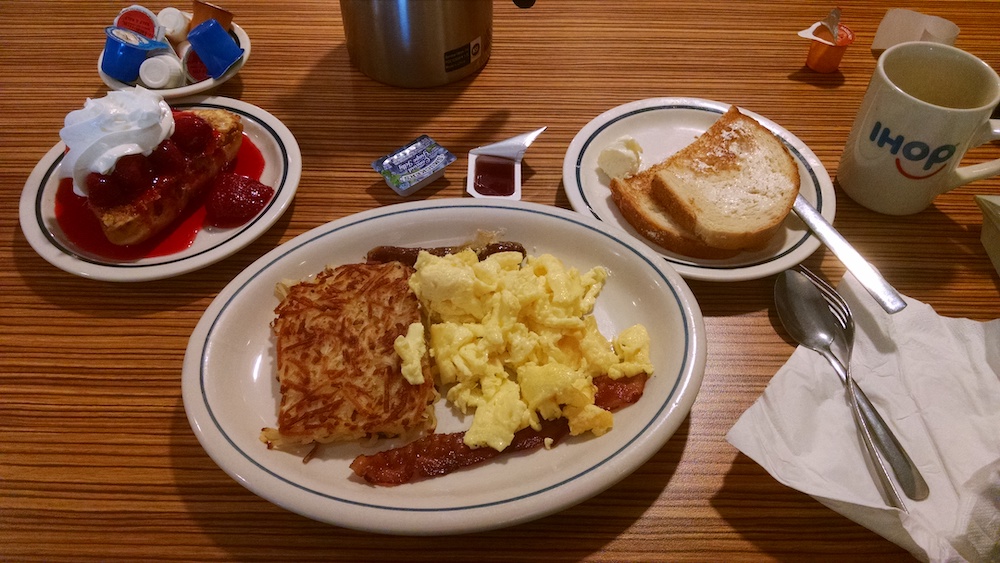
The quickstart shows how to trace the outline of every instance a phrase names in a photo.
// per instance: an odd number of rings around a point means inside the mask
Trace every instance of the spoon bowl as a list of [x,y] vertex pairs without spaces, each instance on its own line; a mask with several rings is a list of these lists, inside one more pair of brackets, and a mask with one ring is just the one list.
[[787,270],[778,276],[775,285],[775,304],[778,315],[783,325],[795,341],[804,346],[823,355],[834,368],[840,378],[846,384],[846,370],[844,364],[833,351],[833,346],[838,343],[843,344],[845,351],[848,347],[844,331],[828,313],[827,303],[817,288],[803,275],[792,270]]

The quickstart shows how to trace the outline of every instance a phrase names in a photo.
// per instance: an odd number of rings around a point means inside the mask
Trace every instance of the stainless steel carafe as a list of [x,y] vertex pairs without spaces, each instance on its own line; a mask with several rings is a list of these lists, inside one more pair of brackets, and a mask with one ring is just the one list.
[[[428,87],[446,84],[463,78],[481,69],[486,63],[491,53],[493,0],[340,0],[340,4],[348,51],[352,62],[364,73],[374,79],[392,85],[406,87]],[[519,0],[519,5],[532,3]]]

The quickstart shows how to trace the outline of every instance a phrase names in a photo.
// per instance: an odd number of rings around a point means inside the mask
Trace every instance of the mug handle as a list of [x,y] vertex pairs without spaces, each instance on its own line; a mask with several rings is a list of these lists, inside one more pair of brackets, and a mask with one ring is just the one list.
[[[956,168],[953,173],[953,180],[941,193],[980,179],[1000,175],[1000,158],[981,163]],[[970,146],[976,147],[991,141],[1000,140],[1000,119],[989,119],[983,126],[980,133]]]

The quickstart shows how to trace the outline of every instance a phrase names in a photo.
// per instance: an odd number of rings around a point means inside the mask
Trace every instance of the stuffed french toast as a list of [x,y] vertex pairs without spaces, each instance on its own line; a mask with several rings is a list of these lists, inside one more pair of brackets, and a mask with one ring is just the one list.
[[188,205],[207,191],[215,178],[233,162],[239,151],[243,138],[243,125],[239,115],[220,109],[200,109],[175,112],[158,94],[138,87],[133,90],[111,92],[104,98],[87,101],[84,108],[68,114],[60,134],[68,149],[61,166],[62,177],[73,177],[74,191],[88,198],[88,206],[97,218],[106,238],[115,245],[132,245],[141,243],[160,233],[178,218]]

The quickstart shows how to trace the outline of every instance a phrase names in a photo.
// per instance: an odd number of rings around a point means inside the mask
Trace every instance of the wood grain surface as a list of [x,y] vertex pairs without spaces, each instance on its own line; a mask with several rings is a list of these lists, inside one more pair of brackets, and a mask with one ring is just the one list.
[[[19,226],[18,204],[25,181],[38,160],[55,144],[66,113],[107,92],[96,71],[105,27],[129,2],[4,0],[0,6],[0,273],[4,297],[0,312],[0,560],[352,561],[400,559],[410,561],[772,561],[911,560],[907,552],[775,480],[724,440],[724,435],[795,349],[772,309],[772,278],[732,283],[690,281],[705,316],[710,351],[703,385],[690,415],[666,446],[638,470],[605,492],[561,513],[507,529],[452,537],[391,537],[353,531],[312,521],[259,498],[222,472],[201,448],[186,419],[179,381],[188,336],[215,295],[254,259],[297,234],[349,214],[401,201],[370,168],[371,160],[424,133],[461,157],[438,182],[408,199],[464,197],[466,151],[481,144],[548,125],[527,156],[523,200],[569,208],[561,183],[563,157],[573,136],[593,117],[620,104],[649,97],[689,96],[733,103],[768,117],[798,136],[816,153],[832,176],[875,61],[868,47],[887,8],[905,7],[950,19],[962,29],[956,44],[1000,69],[1000,5],[994,0],[839,1],[845,21],[858,35],[836,74],[819,75],[803,68],[808,42],[795,34],[827,14],[834,4],[807,0],[757,2],[634,0],[540,0],[529,11],[496,0],[492,56],[482,73],[443,87],[410,91],[377,83],[350,65],[338,3],[333,0],[223,1],[252,39],[252,56],[237,77],[212,92],[260,106],[282,120],[296,136],[303,154],[303,175],[293,206],[266,234],[228,259],[178,278],[144,283],[108,283],[71,275],[52,266],[33,252]],[[982,218],[972,196],[1000,192],[1000,179],[993,177],[940,196],[931,208],[912,217],[885,217],[860,207],[838,190],[836,226],[903,293],[933,305],[940,314],[986,321],[1000,317],[1000,280],[979,241]],[[844,267],[822,247],[805,263],[838,282]],[[995,144],[971,152],[968,163],[997,157]],[[156,12],[169,4],[157,0],[144,4]]]

